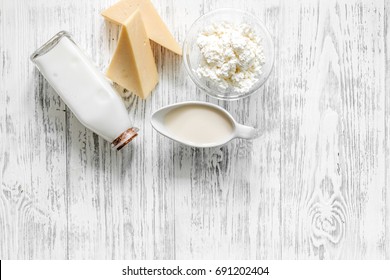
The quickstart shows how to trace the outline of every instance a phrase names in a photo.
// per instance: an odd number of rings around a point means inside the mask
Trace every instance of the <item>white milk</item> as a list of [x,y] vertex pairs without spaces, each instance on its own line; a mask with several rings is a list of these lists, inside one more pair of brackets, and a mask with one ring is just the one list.
[[190,142],[196,145],[211,145],[221,143],[230,137],[234,131],[233,123],[224,113],[210,106],[204,106],[197,104],[190,104],[171,109],[166,115],[164,119],[164,124],[172,136],[179,140],[179,141]]
[[70,38],[66,32],[60,32],[34,54],[31,58],[41,72],[82,124],[108,141],[112,142],[120,136],[122,137],[121,142],[123,145],[132,136],[136,135],[136,127],[129,133],[133,135],[122,135],[126,131],[132,128],[127,111],[121,99],[104,76],[90,61]]

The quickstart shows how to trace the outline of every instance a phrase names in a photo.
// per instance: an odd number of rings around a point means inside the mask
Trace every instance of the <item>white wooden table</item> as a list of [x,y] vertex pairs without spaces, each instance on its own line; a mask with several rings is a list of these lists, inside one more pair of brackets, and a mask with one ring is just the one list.
[[[104,22],[98,13],[116,0],[25,1],[21,0],[0,0],[0,259],[203,259],[216,258],[329,259],[348,258],[379,259],[390,258],[390,17],[390,2],[385,0],[355,1],[193,0],[189,1],[152,0],[177,39],[182,42],[191,23],[203,13],[222,7],[234,7],[248,10],[263,20],[273,35],[276,49],[275,68],[269,80],[257,95],[241,101],[223,102],[206,97],[188,78],[180,58],[157,45],[152,45],[161,80],[151,97],[145,102],[133,96],[126,97],[129,113],[141,131],[137,140],[120,152],[113,151],[109,144],[82,126],[29,61],[29,56],[35,49],[60,30],[68,30],[103,71],[107,65],[116,45],[118,28]],[[153,131],[149,122],[151,113],[162,106],[185,100],[205,100],[225,107],[242,123],[259,126],[264,132],[262,138],[252,141],[237,140],[221,148],[209,149],[194,149],[174,143]]]

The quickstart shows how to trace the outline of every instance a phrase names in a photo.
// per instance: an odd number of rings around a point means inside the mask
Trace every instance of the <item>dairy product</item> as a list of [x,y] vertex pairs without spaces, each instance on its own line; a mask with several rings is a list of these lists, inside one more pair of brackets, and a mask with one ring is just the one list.
[[171,109],[165,116],[164,123],[166,128],[173,137],[180,141],[191,143],[195,146],[210,146],[223,143],[232,136],[234,129],[232,121],[222,112],[212,107],[198,104],[190,104]]
[[140,10],[145,26],[148,37],[155,42],[168,49],[180,55],[182,54],[182,50],[180,46],[176,41],[154,7],[150,0],[122,0],[102,12],[102,16],[106,18],[107,20],[119,25],[124,25],[127,19],[138,9]]
[[136,10],[124,23],[121,30],[118,44],[106,74],[111,80],[130,91],[136,94],[143,99],[147,98],[158,82],[159,78],[149,40],[147,36],[139,10]]
[[208,26],[198,35],[197,42],[202,58],[199,66],[196,71],[200,78],[204,78],[210,81],[220,90],[224,91],[228,89],[241,93],[249,91],[254,84],[258,81],[258,78],[261,73],[262,66],[265,62],[261,40],[250,26],[246,24],[235,24],[227,22],[218,22]]
[[75,44],[68,33],[64,32],[60,32],[34,53],[31,58],[40,71],[81,123],[108,141],[113,142],[115,148],[120,149],[134,138],[137,134],[138,129],[133,128],[128,116],[127,111],[121,99],[104,76],[90,61]]

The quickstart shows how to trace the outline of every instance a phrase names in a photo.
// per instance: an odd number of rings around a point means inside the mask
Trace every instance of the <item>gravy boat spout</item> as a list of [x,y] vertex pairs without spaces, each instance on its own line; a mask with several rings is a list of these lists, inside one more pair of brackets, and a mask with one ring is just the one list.
[[260,136],[259,130],[253,127],[247,126],[237,123],[231,115],[223,108],[213,104],[205,102],[193,101],[185,102],[173,104],[162,108],[153,113],[151,119],[151,123],[154,129],[163,135],[173,140],[186,145],[200,148],[215,147],[223,145],[235,138],[249,139],[253,139]]

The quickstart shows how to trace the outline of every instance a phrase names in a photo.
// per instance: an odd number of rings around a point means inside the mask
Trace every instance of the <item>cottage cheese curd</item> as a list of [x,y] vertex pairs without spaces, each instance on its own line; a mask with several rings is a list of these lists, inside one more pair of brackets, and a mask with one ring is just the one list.
[[218,22],[207,27],[198,35],[197,42],[202,58],[196,72],[200,78],[205,78],[212,82],[220,90],[225,91],[229,88],[236,92],[243,93],[249,91],[254,84],[258,81],[258,77],[262,72],[262,67],[265,61],[261,42],[261,38],[257,36],[252,27],[246,24],[235,24],[227,22]]

